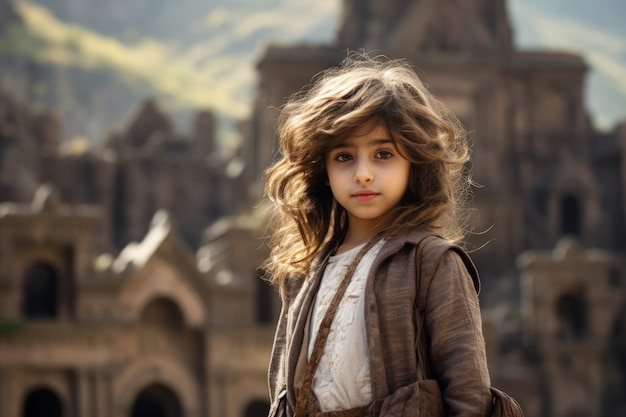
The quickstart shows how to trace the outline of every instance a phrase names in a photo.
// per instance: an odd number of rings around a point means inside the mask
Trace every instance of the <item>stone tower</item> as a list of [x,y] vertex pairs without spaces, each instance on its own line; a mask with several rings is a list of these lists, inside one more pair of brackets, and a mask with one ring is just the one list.
[[[623,326],[623,313],[618,308],[626,302],[623,291],[625,267],[624,260],[604,251],[581,249],[575,239],[563,238],[552,252],[527,252],[519,257],[519,265],[522,270],[522,312],[523,334],[527,346],[531,346],[541,365],[537,372],[545,377],[543,383],[546,388],[543,415],[554,417],[586,416],[593,417],[621,415],[614,401],[609,410],[603,410],[602,405],[612,394],[612,387],[616,380],[626,378],[623,360],[623,350],[616,355],[619,342],[615,337],[616,326]],[[623,414],[625,404],[622,399],[621,408]]]
[[93,207],[70,207],[60,202],[56,193],[50,186],[44,185],[38,188],[31,204],[23,207],[15,205],[5,205],[0,217],[0,286],[3,290],[0,305],[0,317],[25,317],[35,319],[57,318],[63,321],[72,320],[76,315],[75,307],[77,287],[76,277],[84,275],[91,267],[93,254],[98,242],[97,238],[101,224],[98,210]]
[[280,107],[289,96],[307,84],[316,73],[339,62],[346,56],[345,49],[355,50],[363,48],[394,58],[405,58],[412,64],[429,89],[453,111],[470,132],[473,147],[472,179],[482,187],[475,188],[473,206],[479,214],[474,221],[476,234],[469,237],[470,246],[482,249],[472,254],[486,282],[511,272],[517,255],[527,249],[553,247],[563,234],[576,234],[583,245],[596,245],[610,241],[615,242],[622,231],[607,227],[608,211],[616,211],[615,202],[600,208],[599,184],[588,150],[594,147],[591,127],[583,106],[583,85],[587,67],[579,55],[515,50],[512,45],[511,29],[503,0],[475,0],[463,2],[447,0],[424,0],[364,1],[346,0],[335,47],[270,47],[259,63],[260,81],[253,122],[255,135],[251,148],[258,149],[250,166],[267,167],[276,149],[273,128],[277,116],[266,109]]
[[352,48],[356,46],[368,49],[376,49],[386,52],[392,52],[398,56],[412,57],[419,53],[440,53],[451,52],[486,56],[504,52],[510,52],[512,45],[511,31],[504,0],[473,0],[461,2],[429,0],[371,0],[367,1],[343,0],[342,23],[339,30],[337,40],[339,46]]

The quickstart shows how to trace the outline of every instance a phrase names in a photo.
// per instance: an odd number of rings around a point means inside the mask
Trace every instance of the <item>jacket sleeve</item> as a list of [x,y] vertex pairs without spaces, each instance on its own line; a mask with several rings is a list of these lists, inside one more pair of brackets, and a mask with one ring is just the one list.
[[281,393],[285,388],[286,383],[285,378],[286,371],[285,366],[286,333],[288,304],[283,300],[283,302],[275,333],[268,373],[268,380],[270,399],[271,404],[274,405],[278,400]]
[[491,406],[490,381],[486,359],[485,344],[482,332],[482,323],[478,298],[473,281],[459,254],[452,250],[448,250],[444,254],[438,264],[427,294],[425,313],[425,324],[429,342],[430,365],[439,383],[441,389],[447,416],[452,417],[462,416],[467,417],[488,416]]
[[282,305],[275,332],[268,372],[268,380],[270,399],[270,416],[280,416],[284,414],[284,407],[280,407],[286,403],[287,375],[287,354],[289,318],[290,305],[301,286],[302,280],[294,277],[286,277],[284,287],[280,293]]

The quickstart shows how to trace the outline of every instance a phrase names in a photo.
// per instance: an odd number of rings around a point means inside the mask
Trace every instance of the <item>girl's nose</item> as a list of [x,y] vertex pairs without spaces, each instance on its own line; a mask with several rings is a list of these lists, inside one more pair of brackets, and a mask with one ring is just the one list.
[[371,182],[373,179],[373,173],[368,163],[364,162],[359,162],[361,163],[357,163],[356,168],[354,175],[354,182],[360,184],[365,184]]

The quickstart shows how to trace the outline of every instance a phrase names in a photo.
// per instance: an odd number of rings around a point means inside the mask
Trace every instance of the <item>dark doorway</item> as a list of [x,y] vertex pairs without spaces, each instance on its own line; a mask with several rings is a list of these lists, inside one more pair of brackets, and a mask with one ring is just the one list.
[[153,384],[141,391],[135,401],[132,408],[131,417],[183,417],[182,408],[179,399],[173,391],[165,385],[159,384]]
[[583,291],[579,291],[563,294],[558,300],[556,306],[556,311],[559,323],[558,339],[564,341],[579,341],[586,336],[587,328],[587,306],[585,300]]
[[576,196],[569,195],[564,197],[561,203],[561,232],[563,235],[580,236],[582,229],[581,225],[582,213],[580,202]]
[[141,319],[142,322],[156,326],[169,329],[182,329],[184,325],[184,317],[178,305],[170,299],[165,297],[157,297],[149,302],[142,312]]
[[51,267],[44,263],[36,263],[28,268],[23,279],[23,287],[21,311],[24,316],[30,318],[53,318],[57,316],[58,308],[59,280],[56,271]]
[[63,415],[61,402],[57,395],[51,390],[44,388],[39,388],[31,391],[25,398],[22,417],[60,417]]

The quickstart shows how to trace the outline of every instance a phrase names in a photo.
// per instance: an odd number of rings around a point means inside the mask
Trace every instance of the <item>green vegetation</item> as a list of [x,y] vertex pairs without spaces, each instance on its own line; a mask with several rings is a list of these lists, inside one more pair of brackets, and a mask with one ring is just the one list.
[[21,331],[25,328],[25,324],[21,322],[13,321],[0,321],[0,338],[9,336],[17,333]]
[[148,86],[154,93],[176,106],[192,108],[211,108],[229,117],[240,118],[247,116],[250,99],[247,88],[254,76],[252,67],[237,64],[237,59],[231,56],[212,56],[211,49],[201,45],[193,45],[186,51],[154,39],[144,38],[130,44],[94,32],[79,26],[61,22],[43,7],[25,0],[14,2],[17,11],[25,23],[25,28],[10,28],[0,42],[0,53],[9,53],[27,57],[40,62],[82,68],[88,70],[112,71],[125,82]]

